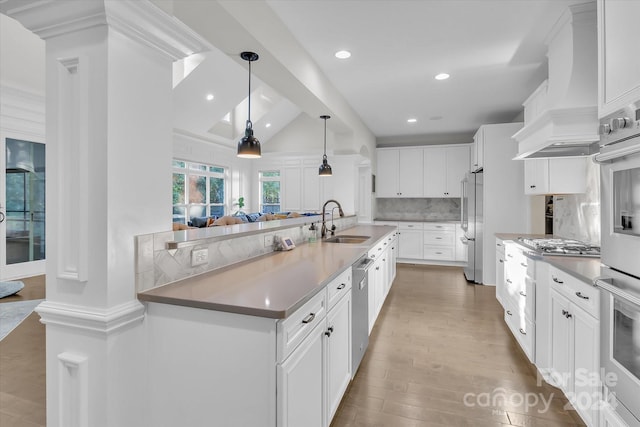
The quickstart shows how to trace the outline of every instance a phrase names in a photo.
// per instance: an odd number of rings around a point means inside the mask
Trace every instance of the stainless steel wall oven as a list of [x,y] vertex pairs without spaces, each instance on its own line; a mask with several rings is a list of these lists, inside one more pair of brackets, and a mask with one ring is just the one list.
[[640,426],[640,136],[640,101],[601,120],[601,149],[595,160],[601,164],[601,260],[603,265],[600,278],[595,282],[601,289],[601,366],[603,370],[603,383],[616,412],[630,426]]

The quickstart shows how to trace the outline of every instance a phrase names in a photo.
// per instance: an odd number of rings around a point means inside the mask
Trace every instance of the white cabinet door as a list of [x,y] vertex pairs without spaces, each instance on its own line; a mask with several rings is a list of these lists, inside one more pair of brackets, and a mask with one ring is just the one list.
[[399,150],[399,167],[398,174],[399,192],[401,197],[423,197],[423,148],[406,148]]
[[298,211],[302,210],[302,200],[301,196],[302,190],[302,173],[300,167],[290,168],[288,167],[283,169],[283,182],[284,186],[283,191],[283,196],[282,211]]
[[[573,369],[574,375],[573,391],[578,400],[576,408],[587,425],[595,425],[599,416],[595,402],[590,402],[584,405],[580,405],[580,398],[587,396],[596,396],[599,389],[595,383],[594,379],[599,377],[599,371],[600,367],[599,354],[600,350],[599,335],[600,326],[597,320],[578,307],[572,304],[571,313],[573,317],[574,333],[574,365]],[[590,407],[589,403],[594,403],[593,407]]]
[[548,159],[526,159],[524,165],[524,186],[525,184],[524,192],[529,195],[542,194],[549,194],[549,184]]
[[465,174],[468,170],[469,156],[469,146],[463,146],[461,147],[448,147],[446,151],[446,187],[444,197],[461,197],[461,182]]
[[472,161],[471,169],[472,171],[478,169],[483,168],[484,154],[484,128],[481,126],[474,136],[474,141]]
[[599,71],[598,75],[599,81],[598,101],[600,118],[610,114],[632,102],[636,102],[640,97],[640,56],[637,45],[632,40],[640,40],[640,26],[638,22],[640,15],[640,2],[636,1],[604,0],[598,0],[598,15]]
[[500,239],[496,239],[496,298],[501,305],[505,308],[505,303],[503,302],[504,284],[505,277],[504,272],[504,263],[505,251],[504,242]]
[[572,351],[572,327],[570,319],[569,301],[553,289],[551,289],[551,347],[551,370],[552,380],[557,384],[553,384],[560,388],[566,393],[571,392],[571,386],[569,381],[572,365],[571,361],[573,356]]
[[377,276],[375,268],[375,262],[370,267],[367,273],[368,275],[368,306],[369,328],[369,334],[371,334],[372,329],[375,323],[377,316],[376,308],[377,306],[377,299],[380,298],[376,293],[379,292],[378,287],[376,283]]
[[327,395],[328,409],[327,424],[330,423],[338,407],[352,376],[351,369],[351,309],[352,305],[351,301],[351,292],[349,292],[327,313],[327,330],[325,334],[326,338],[327,358]]
[[402,259],[423,259],[423,230],[408,230],[404,229],[399,231],[399,239],[398,243],[399,247],[398,257]]
[[375,306],[375,313],[376,319],[378,315],[384,302],[385,274],[384,264],[382,256],[378,257],[372,267],[374,275],[374,284]]
[[396,149],[379,149],[377,152],[377,165],[376,188],[376,197],[384,198],[399,197],[399,151]]
[[277,400],[278,404],[277,411],[277,426],[282,427],[296,427],[300,426],[325,427],[324,404],[324,386],[323,381],[324,369],[323,348],[324,344],[323,335],[326,329],[326,322],[322,321],[283,363],[277,366]]
[[447,166],[446,161],[447,157],[446,148],[442,147],[428,147],[423,150],[424,171],[423,175],[424,181],[424,197],[443,197],[446,192],[447,184]]
[[525,186],[525,194],[533,195],[540,194],[577,194],[586,192],[587,172],[587,166],[586,162],[591,160],[585,157],[577,158],[532,159],[524,160]]

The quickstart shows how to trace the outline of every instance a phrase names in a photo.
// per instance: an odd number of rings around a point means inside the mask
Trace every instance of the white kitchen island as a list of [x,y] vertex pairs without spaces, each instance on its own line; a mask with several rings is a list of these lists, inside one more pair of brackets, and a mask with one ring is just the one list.
[[147,306],[147,316],[150,381],[149,388],[151,406],[149,424],[156,426],[190,425],[253,426],[328,426],[351,378],[351,265],[371,248],[394,232],[394,227],[361,225],[343,231],[342,234],[372,236],[363,244],[341,244],[321,242],[300,245],[290,252],[277,252],[139,293],[139,298]]

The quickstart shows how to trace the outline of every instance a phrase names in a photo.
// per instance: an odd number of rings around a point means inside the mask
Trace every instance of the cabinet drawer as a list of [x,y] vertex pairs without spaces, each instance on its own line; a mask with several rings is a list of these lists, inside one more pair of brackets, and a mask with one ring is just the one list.
[[351,268],[350,267],[333,280],[326,287],[327,291],[328,311],[341,299],[343,295],[347,294],[351,290],[352,284],[352,273]]
[[455,224],[443,223],[424,223],[424,225],[423,229],[426,231],[444,231],[455,232],[455,229],[456,225]]
[[497,239],[496,242],[496,251],[504,256],[505,254],[505,244],[503,240],[499,239]]
[[530,319],[535,319],[535,282],[529,278],[526,278],[524,282],[524,288],[518,290],[513,293],[513,299],[517,302],[517,306],[520,314]]
[[282,362],[304,339],[314,328],[318,324],[322,322],[326,316],[327,309],[326,290],[323,289],[300,308],[291,315],[277,324],[277,358],[278,362]]
[[552,265],[549,265],[549,282],[552,288],[556,290],[563,295],[570,301],[583,309],[598,320],[599,318],[600,300],[600,293],[598,288],[588,283],[582,281],[568,274]]
[[399,222],[397,227],[401,230],[423,230],[424,223],[420,222]]
[[504,315],[504,320],[519,344],[531,362],[533,362],[534,348],[535,326],[534,322],[529,318],[521,314],[514,307],[507,304]]
[[432,245],[453,246],[455,243],[455,231],[433,230],[428,231],[424,231],[424,245]]
[[423,255],[425,260],[455,260],[455,249],[452,247],[441,246],[443,247],[425,245]]

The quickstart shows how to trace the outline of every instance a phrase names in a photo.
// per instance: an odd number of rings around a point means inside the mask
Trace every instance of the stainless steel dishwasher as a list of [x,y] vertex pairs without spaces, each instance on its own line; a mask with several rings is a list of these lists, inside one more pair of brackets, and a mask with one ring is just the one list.
[[353,279],[352,294],[352,376],[355,376],[357,370],[360,364],[368,345],[369,336],[368,317],[368,294],[369,290],[368,283],[368,275],[367,271],[373,262],[366,254],[352,265],[352,275]]

